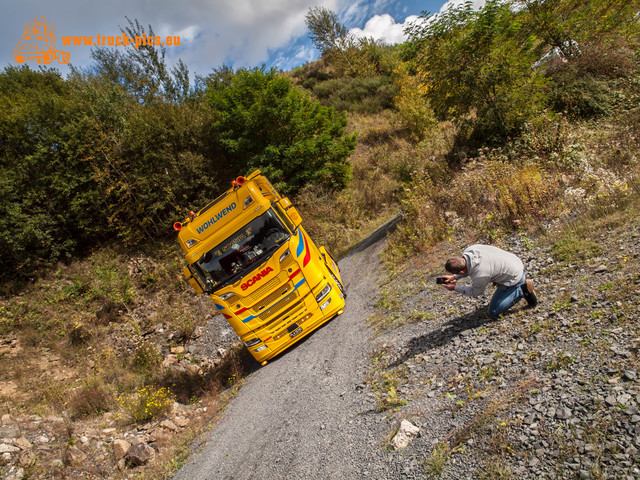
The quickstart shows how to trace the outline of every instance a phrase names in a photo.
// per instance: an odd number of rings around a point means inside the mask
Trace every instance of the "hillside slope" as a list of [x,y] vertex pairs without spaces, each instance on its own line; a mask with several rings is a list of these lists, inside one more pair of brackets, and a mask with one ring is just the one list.
[[[540,304],[534,311],[521,304],[503,318],[491,322],[485,313],[488,294],[476,300],[449,293],[434,285],[432,277],[441,272],[442,260],[465,246],[463,239],[443,244],[416,258],[390,278],[381,270],[378,257],[383,241],[340,262],[349,293],[346,312],[294,349],[251,376],[211,434],[204,449],[177,474],[175,479],[258,478],[267,475],[273,478],[638,478],[640,380],[638,376],[638,312],[640,277],[636,269],[640,258],[640,217],[615,216],[596,223],[580,239],[580,245],[596,245],[600,248],[562,250],[575,236],[558,230],[553,241],[516,236],[502,238],[501,245],[522,257],[539,290]],[[420,428],[420,434],[404,450],[395,450],[390,442],[404,418]]]

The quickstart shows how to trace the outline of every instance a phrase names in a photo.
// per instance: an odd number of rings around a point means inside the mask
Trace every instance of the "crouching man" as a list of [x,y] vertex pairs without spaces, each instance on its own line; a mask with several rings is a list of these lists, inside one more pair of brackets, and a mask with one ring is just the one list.
[[[522,261],[515,255],[493,246],[477,244],[469,247],[463,252],[462,256],[450,258],[445,265],[445,269],[452,274],[444,277],[444,287],[449,290],[475,297],[483,293],[490,281],[498,286],[489,304],[488,313],[490,317],[495,318],[504,313],[524,297],[531,308],[537,306],[537,299],[534,292],[532,280],[526,278],[526,274]],[[468,286],[457,285],[457,280],[467,276],[471,278],[472,284]]]

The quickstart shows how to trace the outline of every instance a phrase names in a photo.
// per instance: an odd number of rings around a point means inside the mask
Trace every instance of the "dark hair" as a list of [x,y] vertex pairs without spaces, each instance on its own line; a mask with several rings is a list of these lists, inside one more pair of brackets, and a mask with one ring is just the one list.
[[454,257],[446,261],[445,268],[449,273],[458,274],[467,267],[465,257]]

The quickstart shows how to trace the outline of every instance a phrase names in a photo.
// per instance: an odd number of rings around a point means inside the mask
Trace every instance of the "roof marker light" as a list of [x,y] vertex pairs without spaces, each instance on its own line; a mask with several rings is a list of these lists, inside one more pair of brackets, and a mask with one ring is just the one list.
[[180,222],[175,222],[173,226],[173,227],[176,231],[180,231],[182,227],[182,223]]

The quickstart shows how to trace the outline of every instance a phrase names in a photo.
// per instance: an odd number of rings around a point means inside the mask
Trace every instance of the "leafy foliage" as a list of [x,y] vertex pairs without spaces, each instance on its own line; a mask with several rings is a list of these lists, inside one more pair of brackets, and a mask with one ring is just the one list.
[[71,86],[54,71],[35,72],[25,67],[18,68],[8,67],[0,77],[0,199],[0,247],[3,253],[0,263],[0,270],[7,273],[15,269],[67,257],[69,253],[91,241],[96,240],[106,225],[106,219],[99,214],[104,207],[102,196],[94,187],[92,167],[88,159],[96,149],[89,129],[84,128],[88,122],[82,102],[74,96]]
[[123,419],[131,423],[138,424],[147,422],[168,413],[174,402],[171,391],[166,387],[157,388],[150,386],[145,386],[130,394],[124,393],[117,397],[117,402],[123,411],[124,415]]
[[378,113],[392,107],[395,93],[397,89],[390,76],[377,76],[360,78],[343,77],[328,80],[317,84],[312,91],[318,98],[321,104],[332,107],[339,111],[348,111],[352,113],[366,113],[371,114]]
[[[169,226],[191,209],[197,209],[219,194],[231,178],[260,167],[286,192],[293,192],[305,185],[315,182],[335,188],[344,186],[350,177],[347,159],[355,147],[355,135],[344,135],[346,119],[294,88],[289,79],[272,71],[233,71],[224,65],[207,77],[198,79],[197,89],[189,89],[188,72],[181,63],[170,73],[162,51],[149,47],[124,51],[94,50],[95,67],[87,72],[73,71],[66,80],[54,70],[9,67],[0,73],[0,220],[1,274],[2,279],[25,277],[41,266],[68,259],[86,249],[118,237],[126,246],[140,245],[172,233]],[[138,22],[129,21],[128,34],[132,36],[145,32]]]
[[470,1],[433,17],[422,16],[428,21],[414,24],[408,31],[410,40],[404,47],[404,58],[426,88],[425,94],[439,119],[448,119],[470,126],[472,145],[498,144],[511,136],[518,135],[525,123],[547,108],[551,107],[585,117],[610,113],[620,88],[610,80],[630,75],[635,68],[631,53],[637,46],[639,25],[636,18],[639,8],[637,2],[626,0],[579,2],[575,0],[527,1],[518,2],[490,0],[481,10],[476,10]]
[[541,39],[541,51],[551,48],[558,49],[564,57],[569,59],[580,56],[582,52],[582,45],[603,42],[609,42],[618,38],[631,38],[638,35],[640,27],[637,21],[633,20],[640,8],[636,0],[594,0],[587,2],[576,0],[523,0],[515,3],[523,6],[522,16],[529,33]]
[[434,112],[426,95],[427,89],[425,85],[421,83],[418,77],[410,75],[406,63],[395,70],[395,83],[400,87],[397,95],[394,99],[395,106],[402,122],[409,134],[418,140],[424,138],[425,134],[434,127],[437,123]]
[[344,45],[348,36],[348,32],[346,28],[340,21],[336,13],[323,7],[311,7],[305,16],[305,22],[309,31],[309,36],[315,46],[322,54],[339,49]]
[[[116,49],[100,48],[92,49],[91,56],[95,63],[92,70],[95,75],[102,77],[113,83],[123,86],[126,90],[134,94],[141,102],[150,103],[154,102],[161,98],[176,101],[186,100],[190,96],[189,71],[183,61],[179,60],[176,66],[169,71],[165,61],[166,49],[164,45],[150,45],[144,44],[138,45],[130,44],[124,48]],[[145,36],[156,37],[151,24],[145,29],[137,19],[133,21],[127,17],[128,26],[120,31],[132,39]]]
[[488,1],[482,9],[476,11],[471,3],[451,8],[437,17],[433,21],[414,24],[409,30],[410,40],[406,53],[426,90],[426,95],[437,116],[441,119],[453,118],[462,119],[473,113],[476,118],[473,125],[475,137],[484,141],[503,138],[518,131],[525,121],[544,107],[544,76],[540,73],[532,72],[531,67],[536,58],[533,48],[535,38],[523,35],[522,26],[508,2]]
[[291,80],[277,73],[275,69],[267,70],[263,67],[250,70],[239,69],[229,83],[208,91],[211,104],[216,113],[214,128],[226,155],[242,172],[260,168],[283,193],[295,192],[308,183],[317,183],[333,187],[344,187],[349,178],[349,164],[346,160],[355,148],[356,135],[344,135],[346,120],[344,116],[336,114],[332,108],[323,106],[292,86]]
[[305,19],[310,38],[322,56],[335,70],[336,76],[365,77],[373,77],[383,75],[389,75],[397,63],[394,47],[388,47],[370,38],[358,38],[348,32],[347,28],[340,22],[336,13],[323,7],[314,7],[309,9]]

